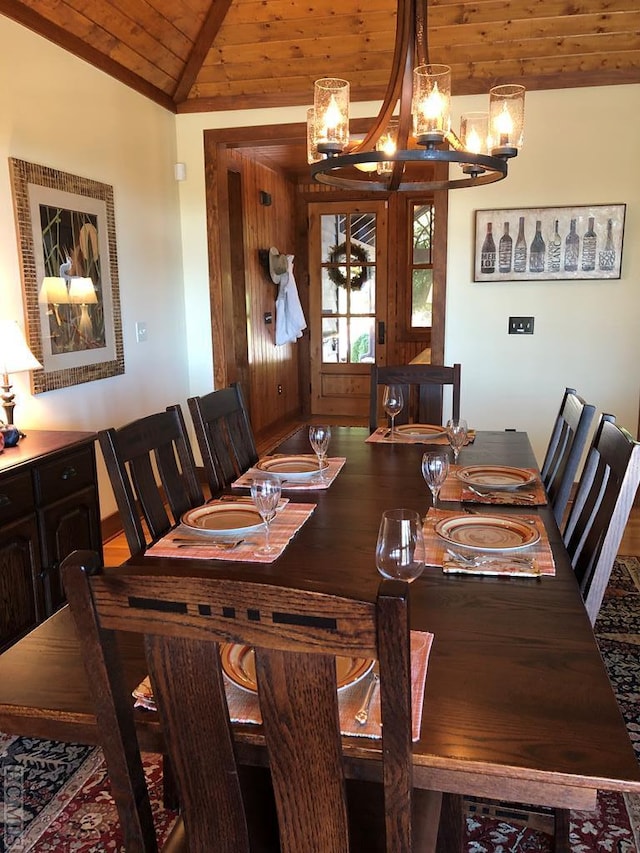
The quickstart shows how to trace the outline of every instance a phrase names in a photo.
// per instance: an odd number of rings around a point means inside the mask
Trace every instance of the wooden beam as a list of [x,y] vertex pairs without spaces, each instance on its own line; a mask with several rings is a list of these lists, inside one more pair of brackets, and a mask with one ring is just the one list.
[[215,0],[210,7],[181,76],[174,91],[174,102],[179,103],[186,99],[196,80],[205,59],[217,35],[231,5],[232,0]]

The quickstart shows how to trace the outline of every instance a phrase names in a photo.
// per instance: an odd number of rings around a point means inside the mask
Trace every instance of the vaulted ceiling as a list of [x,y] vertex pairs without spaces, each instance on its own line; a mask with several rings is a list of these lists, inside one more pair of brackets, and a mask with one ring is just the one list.
[[[324,76],[344,77],[352,82],[352,100],[379,100],[383,96],[392,59],[396,10],[396,0],[0,0],[0,12],[85,60],[175,113],[311,104],[314,79]],[[530,90],[640,82],[640,13],[637,0],[431,0],[429,11],[430,59],[452,66],[453,95],[480,93],[499,82],[520,82]]]

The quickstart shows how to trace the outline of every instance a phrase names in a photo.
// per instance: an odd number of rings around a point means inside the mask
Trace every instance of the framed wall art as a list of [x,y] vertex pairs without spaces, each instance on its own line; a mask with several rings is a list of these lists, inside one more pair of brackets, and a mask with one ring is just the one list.
[[555,207],[476,211],[474,261],[474,281],[620,279],[626,204],[607,204],[589,206]]
[[10,157],[9,162],[15,211],[29,345],[44,369],[32,373],[33,393],[39,393],[125,373],[116,252],[113,188],[108,185]]

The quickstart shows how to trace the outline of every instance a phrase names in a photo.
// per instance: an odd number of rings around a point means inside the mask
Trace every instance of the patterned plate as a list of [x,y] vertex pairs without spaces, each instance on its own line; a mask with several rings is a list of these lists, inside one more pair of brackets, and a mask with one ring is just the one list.
[[[283,476],[287,479],[305,479],[313,476],[319,474],[319,467],[317,458],[307,455],[300,455],[298,456],[290,456],[268,457],[258,462],[255,467],[260,470],[265,472]],[[323,466],[325,470],[329,466],[325,459]]]
[[494,515],[464,514],[445,518],[435,524],[435,531],[440,537],[455,547],[470,548],[475,550],[505,552],[527,547],[536,543],[541,538],[536,526],[512,517],[505,517]]
[[[254,651],[252,647],[240,644],[221,644],[221,661],[224,672],[236,685],[250,692],[257,692]],[[338,690],[344,689],[358,682],[371,671],[375,661],[371,659],[338,656],[336,660],[337,664],[337,680]]]
[[428,438],[434,439],[446,436],[446,431],[443,427],[434,425],[413,423],[414,424],[403,424],[395,427],[395,432],[406,437],[423,439]]
[[525,469],[505,466],[475,465],[461,468],[457,473],[457,477],[464,483],[475,488],[493,490],[511,490],[530,485],[536,480],[536,475]]
[[225,502],[202,506],[190,510],[184,514],[181,520],[184,525],[203,534],[221,535],[242,533],[258,529],[264,524],[257,509],[253,506],[246,503]]

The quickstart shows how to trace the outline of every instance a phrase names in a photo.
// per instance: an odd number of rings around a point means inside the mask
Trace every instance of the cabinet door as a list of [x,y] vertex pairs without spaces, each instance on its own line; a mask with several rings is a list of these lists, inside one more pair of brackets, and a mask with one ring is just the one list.
[[59,571],[59,564],[68,554],[77,549],[89,549],[102,553],[98,503],[95,487],[91,486],[41,510],[42,546],[42,560],[44,568],[47,614],[52,613],[66,601]]
[[35,515],[3,526],[0,533],[0,650],[36,626],[43,617],[43,604],[40,557],[38,543],[38,532]]

